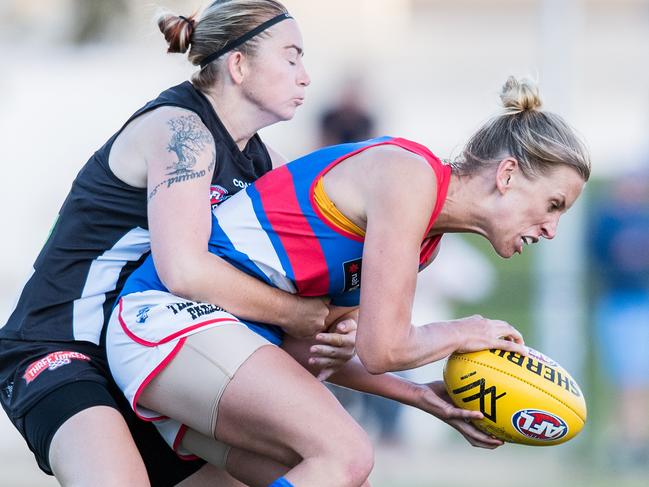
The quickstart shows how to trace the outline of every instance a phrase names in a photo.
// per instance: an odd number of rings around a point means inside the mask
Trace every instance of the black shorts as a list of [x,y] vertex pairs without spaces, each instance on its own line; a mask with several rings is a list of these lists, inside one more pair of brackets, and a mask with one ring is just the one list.
[[124,416],[146,466],[152,486],[172,486],[186,478],[200,468],[206,462],[180,460],[164,441],[152,424],[143,421],[136,417],[123,395],[112,380],[103,349],[87,342],[43,342],[0,340],[0,402],[10,419],[25,439],[39,466],[46,474],[52,474],[49,462],[49,447],[54,434],[65,421],[77,413],[91,407],[103,405],[115,408]]

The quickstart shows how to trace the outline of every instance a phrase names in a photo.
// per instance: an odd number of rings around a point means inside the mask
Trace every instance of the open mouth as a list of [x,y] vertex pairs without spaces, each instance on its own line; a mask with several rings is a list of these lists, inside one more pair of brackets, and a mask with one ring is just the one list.
[[518,249],[517,249],[519,254],[521,254],[524,246],[530,245],[538,242],[539,240],[538,238],[531,236],[522,236],[519,241]]

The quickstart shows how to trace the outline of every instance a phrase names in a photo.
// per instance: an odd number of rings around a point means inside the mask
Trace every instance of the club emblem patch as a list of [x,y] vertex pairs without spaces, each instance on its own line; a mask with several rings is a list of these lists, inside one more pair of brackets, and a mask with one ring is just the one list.
[[210,190],[210,201],[212,209],[214,209],[221,203],[230,197],[227,189],[219,185],[211,185]]

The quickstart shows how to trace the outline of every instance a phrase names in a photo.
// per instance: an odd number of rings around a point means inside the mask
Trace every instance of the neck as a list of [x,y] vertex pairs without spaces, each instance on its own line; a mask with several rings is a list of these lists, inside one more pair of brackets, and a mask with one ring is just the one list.
[[247,99],[237,90],[220,86],[208,91],[204,93],[226,129],[241,151],[258,130],[275,122],[272,118]]
[[475,233],[486,237],[488,231],[487,224],[488,220],[484,210],[489,207],[484,203],[489,197],[489,192],[487,188],[488,180],[479,174],[470,176],[460,176],[453,173],[450,180],[446,200],[439,216],[431,229],[431,234],[454,233]]

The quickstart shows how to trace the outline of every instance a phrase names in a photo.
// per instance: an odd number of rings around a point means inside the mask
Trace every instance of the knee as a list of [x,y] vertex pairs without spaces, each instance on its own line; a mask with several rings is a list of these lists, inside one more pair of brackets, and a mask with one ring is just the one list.
[[365,432],[362,430],[346,438],[336,445],[336,457],[333,463],[334,467],[331,475],[339,478],[340,482],[331,482],[331,485],[337,485],[355,487],[362,485],[366,480],[371,472],[374,465],[374,451],[373,446],[369,438]]

